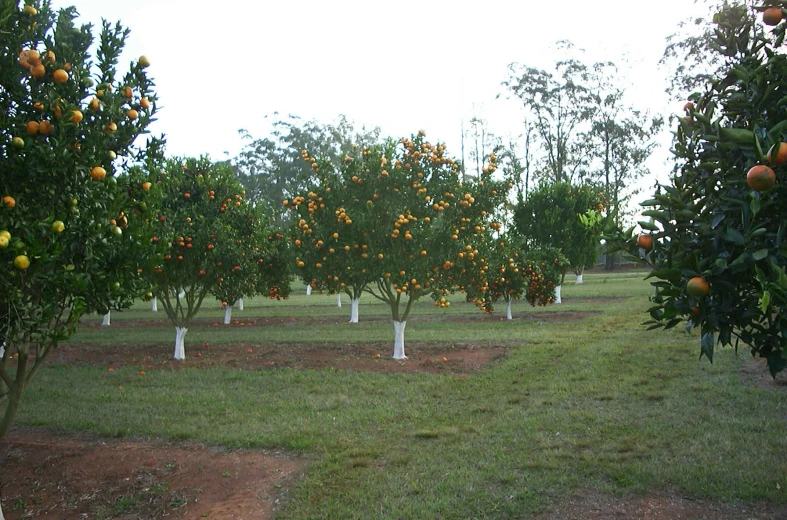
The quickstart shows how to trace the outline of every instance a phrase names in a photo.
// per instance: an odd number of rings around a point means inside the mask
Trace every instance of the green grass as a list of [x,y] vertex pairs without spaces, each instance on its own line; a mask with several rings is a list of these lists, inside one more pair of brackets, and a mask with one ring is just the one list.
[[[285,448],[303,453],[311,462],[279,518],[522,518],[548,509],[574,489],[590,486],[612,494],[665,490],[708,500],[787,502],[787,442],[783,394],[745,385],[738,370],[749,354],[720,351],[714,364],[698,360],[699,338],[676,330],[645,332],[642,326],[651,290],[640,274],[627,273],[618,275],[586,274],[584,286],[565,284],[564,304],[540,310],[517,304],[514,316],[532,318],[544,312],[596,312],[585,320],[548,323],[531,318],[512,321],[456,321],[458,315],[476,316],[477,310],[457,297],[446,311],[425,303],[414,311],[407,329],[407,341],[451,344],[504,343],[511,347],[506,359],[466,378],[420,374],[385,374],[335,370],[314,371],[278,370],[255,371],[213,370],[151,371],[142,379],[130,368],[109,372],[99,368],[47,366],[26,392],[18,423],[71,431],[90,431],[111,436],[127,435],[196,440],[229,447]],[[237,318],[258,320],[254,328],[193,327],[186,340],[190,341],[323,343],[392,342],[393,333],[385,308],[364,295],[359,326],[351,326],[338,319],[349,314],[349,305],[337,310],[334,297],[297,295],[287,302],[249,301]],[[88,329],[73,338],[76,343],[161,343],[163,349],[171,349],[175,331],[165,327]],[[152,319],[147,305],[113,317],[113,323],[122,319]],[[208,308],[200,314],[218,318],[222,311]]]

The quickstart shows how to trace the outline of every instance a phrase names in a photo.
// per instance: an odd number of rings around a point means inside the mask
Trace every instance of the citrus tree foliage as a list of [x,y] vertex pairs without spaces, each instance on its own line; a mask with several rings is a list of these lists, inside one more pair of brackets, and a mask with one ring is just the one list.
[[[244,192],[234,176],[231,166],[226,163],[214,163],[204,158],[169,159],[161,170],[151,173],[145,187],[150,190],[154,202],[151,208],[156,228],[153,243],[163,243],[166,249],[159,265],[147,273],[155,295],[162,303],[168,317],[178,330],[175,358],[184,359],[183,338],[193,317],[197,314],[206,296],[213,295],[220,299],[225,307],[242,297],[258,293],[273,294],[267,282],[281,279],[281,271],[286,271],[286,259],[277,257],[283,236],[277,239],[265,226],[265,217],[245,200]],[[286,296],[286,285],[274,293]]]
[[277,118],[273,123],[270,135],[255,140],[246,130],[239,131],[246,145],[237,157],[233,159],[232,164],[251,202],[264,208],[265,213],[271,217],[279,229],[287,226],[283,220],[289,216],[287,210],[283,211],[281,204],[282,199],[290,199],[316,182],[314,170],[302,160],[301,151],[307,149],[313,154],[338,163],[357,144],[364,145],[376,142],[380,132],[378,128],[356,130],[351,122],[341,115],[335,123],[324,124],[314,120],[305,120],[291,115],[286,118]]
[[0,437],[5,435],[16,413],[25,386],[51,350],[73,333],[82,314],[127,306],[142,287],[137,271],[146,264],[144,226],[128,227],[144,209],[143,201],[134,201],[117,176],[125,159],[141,158],[147,146],[136,142],[151,120],[156,106],[152,83],[146,74],[147,59],[143,57],[120,77],[116,64],[129,32],[124,27],[105,24],[101,31],[95,60],[87,54],[93,39],[92,26],[74,27],[75,10],[52,11],[48,3],[23,5],[7,0],[0,3],[0,215],[0,345],[0,400],[5,408],[0,428]]
[[[312,280],[314,286],[333,291],[345,290],[354,298],[363,290],[389,305],[394,323],[405,323],[414,302],[430,293],[440,304],[447,305],[444,296],[471,280],[483,286],[486,261],[478,252],[486,241],[492,241],[491,229],[501,226],[492,219],[493,210],[504,203],[508,189],[507,181],[494,180],[495,158],[491,155],[489,165],[484,167],[480,179],[461,184],[458,163],[446,155],[444,146],[429,143],[422,132],[413,137],[369,147],[358,147],[338,164],[311,156],[304,150],[303,158],[321,177],[321,183],[310,191],[284,203],[297,215],[293,220],[293,240],[297,265],[305,280]],[[396,357],[404,357],[403,342],[400,351],[395,352]]]
[[495,303],[505,301],[507,305],[507,318],[512,319],[510,302],[524,298],[532,305],[545,305],[553,301],[555,284],[553,280],[544,277],[538,261],[527,258],[518,238],[514,237],[503,237],[492,243],[484,257],[489,268],[486,274],[486,285],[480,288],[484,293],[476,298],[476,303],[484,310],[489,313],[493,312]]
[[753,354],[766,358],[773,376],[785,368],[785,349],[787,286],[787,246],[784,241],[787,218],[785,182],[787,155],[787,123],[784,117],[784,105],[787,101],[787,58],[782,49],[785,33],[780,2],[759,9],[772,29],[732,9],[716,14],[717,26],[712,47],[731,63],[703,94],[694,94],[676,130],[675,153],[679,168],[670,183],[659,186],[653,198],[643,203],[649,209],[642,214],[650,219],[639,223],[649,232],[636,240],[644,259],[651,265],[656,293],[650,313],[654,320],[653,327],[672,327],[684,319],[701,330],[701,354],[712,360],[715,345],[750,345]]
[[547,246],[559,249],[568,260],[558,285],[562,285],[566,271],[569,267],[578,275],[582,274],[585,268],[594,265],[598,255],[602,225],[599,213],[603,208],[603,196],[588,186],[577,186],[563,182],[550,184],[543,183],[529,195],[528,199],[519,203],[514,213],[514,223],[516,231],[524,238],[528,247]]

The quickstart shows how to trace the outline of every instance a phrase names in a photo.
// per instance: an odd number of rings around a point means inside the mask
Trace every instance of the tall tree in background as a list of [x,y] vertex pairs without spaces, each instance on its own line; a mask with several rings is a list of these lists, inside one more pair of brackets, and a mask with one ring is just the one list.
[[[534,124],[545,153],[544,178],[550,182],[576,182],[581,177],[587,160],[586,151],[577,136],[586,128],[585,122],[592,118],[597,108],[591,87],[594,83],[593,78],[601,69],[600,65],[589,67],[577,59],[571,58],[555,62],[554,72],[516,63],[509,64],[509,76],[502,84],[521,101],[528,112],[532,113]],[[573,44],[562,40],[558,45],[560,51],[571,51]]]
[[291,115],[286,118],[277,119],[273,122],[271,135],[256,140],[245,130],[240,130],[241,137],[247,142],[240,154],[231,161],[234,169],[245,189],[250,202],[264,206],[265,213],[271,216],[274,226],[280,229],[286,226],[289,213],[282,205],[283,200],[290,199],[316,182],[315,173],[309,163],[303,161],[302,151],[307,150],[339,165],[344,157],[353,150],[354,145],[371,145],[379,141],[380,128],[356,130],[352,123],[341,115],[335,123],[324,124],[313,120],[303,120],[296,116]]
[[[598,83],[592,94],[597,106],[589,131],[584,134],[583,142],[587,143],[589,157],[591,158],[589,175],[603,190],[607,204],[607,215],[613,224],[620,228],[623,224],[623,219],[632,196],[637,193],[633,186],[637,181],[650,173],[645,163],[650,156],[656,144],[653,139],[663,126],[663,118],[650,116],[631,107],[625,103],[625,89],[612,82],[610,75],[601,73],[596,76]],[[606,255],[605,269],[614,269],[615,255]]]

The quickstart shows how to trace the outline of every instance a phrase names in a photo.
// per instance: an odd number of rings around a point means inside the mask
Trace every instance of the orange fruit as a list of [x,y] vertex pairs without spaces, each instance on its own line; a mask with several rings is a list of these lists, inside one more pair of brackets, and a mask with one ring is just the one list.
[[30,66],[30,70],[31,76],[37,79],[41,78],[45,75],[46,71],[44,66],[43,65],[39,63],[39,64]]
[[15,199],[11,196],[4,196],[2,200],[3,204],[3,206],[10,209],[15,207]]
[[138,112],[136,111],[137,110],[131,109],[126,112],[128,118],[132,120],[136,120],[138,117]]
[[43,104],[39,102],[35,102],[33,106],[33,107],[35,110],[40,112],[44,110],[44,106]]
[[106,175],[106,171],[103,167],[97,166],[96,166],[92,168],[90,172],[90,176],[95,180],[100,181],[104,179]]
[[128,98],[126,99],[131,99],[133,95],[133,92],[131,88],[129,87],[125,87],[124,90],[124,97]]
[[148,99],[149,98],[143,97],[140,101],[140,105],[142,109],[147,109],[150,107],[150,103]]
[[[787,143],[781,142],[771,147],[767,154],[767,158],[770,163],[774,166],[779,166],[787,162]],[[776,149],[776,152],[774,156],[774,149]]]
[[25,255],[19,255],[14,258],[13,264],[16,269],[22,270],[26,270],[30,265],[30,259]]
[[749,170],[747,174],[747,183],[750,188],[755,191],[766,191],[772,188],[776,181],[775,172],[770,167],[763,165],[756,165]]
[[51,133],[54,128],[54,126],[47,120],[42,120],[39,124],[39,128],[38,130],[41,135],[47,136]]
[[703,278],[698,276],[690,279],[687,283],[687,293],[691,296],[698,297],[702,297],[708,294],[709,290],[709,283]]
[[23,7],[23,12],[29,15],[34,16],[37,14],[37,9],[34,7],[30,5],[25,5],[24,9]]
[[104,131],[107,133],[111,133],[116,131],[117,129],[117,124],[113,122],[111,122],[105,127]]
[[89,107],[90,105],[91,110],[96,111],[100,110],[100,103],[98,99],[99,98],[93,98],[91,101]]
[[143,55],[139,57],[138,62],[141,67],[146,68],[150,66],[150,62],[148,58]]
[[151,186],[152,186],[151,182],[146,182],[142,183],[142,189],[146,191],[149,191]]
[[783,18],[782,11],[780,7],[768,7],[763,13],[763,23],[770,26],[775,26],[779,24]]
[[70,122],[77,124],[83,120],[83,115],[81,111],[77,110],[72,110],[71,113]]
[[69,78],[68,72],[66,70],[62,69],[58,69],[53,72],[53,77],[54,81],[61,84],[66,82]]
[[637,243],[638,247],[648,250],[651,250],[653,247],[653,239],[651,234],[640,234],[637,239]]
[[29,121],[26,125],[26,133],[31,136],[32,136],[36,135],[39,131],[39,123],[35,121]]

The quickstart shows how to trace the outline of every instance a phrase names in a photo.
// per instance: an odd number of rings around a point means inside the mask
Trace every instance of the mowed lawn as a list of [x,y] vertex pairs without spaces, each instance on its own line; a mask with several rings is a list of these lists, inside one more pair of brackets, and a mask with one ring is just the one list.
[[[664,492],[720,501],[787,503],[787,396],[783,388],[758,388],[740,369],[751,359],[747,349],[718,351],[714,364],[699,359],[699,334],[686,334],[682,326],[670,331],[645,331],[650,286],[639,272],[608,273],[586,273],[584,285],[575,286],[571,275],[563,289],[564,303],[543,309],[516,303],[513,322],[477,318],[480,311],[456,294],[449,309],[437,309],[427,300],[415,308],[407,325],[406,342],[454,345],[508,345],[507,356],[464,378],[453,375],[364,373],[350,370],[260,370],[214,369],[152,370],[140,378],[137,367],[118,368],[61,366],[56,353],[26,392],[17,424],[41,426],[64,432],[87,431],[106,435],[195,440],[227,447],[285,448],[301,454],[310,463],[288,498],[279,518],[524,518],[550,509],[575,490],[591,489],[614,496],[630,493]],[[339,310],[332,295],[308,295],[297,285],[297,294],[287,301],[249,300],[234,318],[257,321],[254,327],[215,327],[223,312],[210,301],[186,337],[187,357],[203,344],[332,344],[394,342],[388,309],[364,294],[358,326],[348,324],[349,301]],[[169,353],[174,347],[175,329],[158,325],[122,327],[124,320],[163,320],[142,303],[133,310],[112,315],[113,327],[83,329],[70,343],[112,345],[158,344]],[[561,320],[561,313],[589,313],[581,319]],[[85,323],[100,323],[100,317],[90,317]],[[504,305],[499,305],[496,316],[504,316]]]

